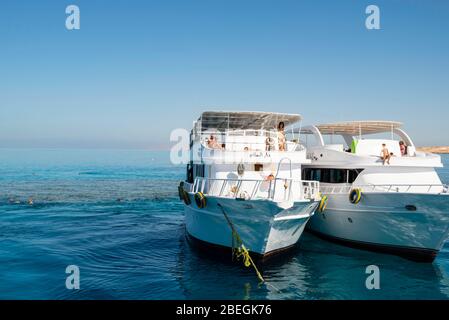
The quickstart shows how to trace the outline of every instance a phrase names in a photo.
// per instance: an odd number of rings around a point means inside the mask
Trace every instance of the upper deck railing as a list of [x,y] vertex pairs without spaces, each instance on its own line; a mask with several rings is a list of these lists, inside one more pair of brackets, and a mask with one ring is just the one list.
[[319,193],[319,182],[315,181],[309,181],[290,179],[278,178],[271,180],[230,179],[221,179],[201,178],[197,177],[192,185],[186,184],[187,190],[194,193],[202,191],[205,195],[246,200],[259,199],[264,199],[276,201],[290,201],[313,200],[318,200],[320,196]]
[[196,139],[206,136],[210,135],[225,136],[229,136],[250,137],[273,137],[273,138],[277,136],[277,130],[273,130],[257,129],[259,130],[251,129],[237,129],[220,131],[209,129],[211,130],[200,131],[202,132],[196,131],[194,133],[193,138]]
[[232,130],[220,132],[211,130],[201,132],[194,135],[193,140],[201,143],[202,146],[207,149],[217,149],[227,151],[241,152],[242,151],[285,151],[289,152],[300,151],[306,150],[304,146],[300,144],[298,139],[288,133],[284,132],[285,139],[285,143],[281,149],[280,134],[275,130],[257,130],[249,129],[247,130]]

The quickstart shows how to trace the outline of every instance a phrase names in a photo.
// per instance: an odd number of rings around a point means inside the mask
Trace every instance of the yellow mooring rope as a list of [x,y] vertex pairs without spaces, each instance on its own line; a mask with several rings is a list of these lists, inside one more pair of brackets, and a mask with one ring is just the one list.
[[232,222],[224,210],[220,203],[218,204],[230,227],[232,231],[232,255],[238,259],[243,258],[243,262],[246,268],[247,267],[253,266],[259,280],[264,284],[265,281],[254,262],[251,257],[248,249],[244,245],[241,239]]

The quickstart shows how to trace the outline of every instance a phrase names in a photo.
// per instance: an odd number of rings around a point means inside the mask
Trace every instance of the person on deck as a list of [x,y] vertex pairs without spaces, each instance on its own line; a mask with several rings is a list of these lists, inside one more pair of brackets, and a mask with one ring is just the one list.
[[218,142],[215,136],[213,135],[212,134],[209,138],[208,143],[208,147],[212,149],[222,149],[222,147]]
[[286,138],[284,130],[285,126],[284,122],[280,122],[278,126],[278,131],[277,135],[278,137],[279,151],[286,151]]
[[381,158],[382,158],[384,166],[387,162],[387,164],[390,164],[391,154],[386,146],[386,144],[382,144]]
[[401,141],[399,142],[401,154],[403,156],[407,155],[407,147],[405,143],[403,142],[405,141]]

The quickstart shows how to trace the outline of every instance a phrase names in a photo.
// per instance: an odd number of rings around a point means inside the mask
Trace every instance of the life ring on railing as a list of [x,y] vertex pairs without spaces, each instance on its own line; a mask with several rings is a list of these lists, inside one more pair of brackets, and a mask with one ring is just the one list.
[[328,198],[325,194],[324,196],[322,196],[318,209],[319,212],[324,212],[327,206],[328,200]]
[[239,163],[237,167],[237,172],[239,176],[243,176],[245,172],[245,167],[243,163]]
[[184,185],[182,181],[179,187],[178,186],[178,191],[181,202],[182,200],[186,205],[190,205],[191,203],[191,201],[189,195],[185,190],[183,186]]
[[362,195],[362,190],[358,188],[357,188],[350,190],[349,198],[350,202],[354,204],[358,204],[360,202]]
[[206,207],[207,202],[206,198],[202,192],[197,192],[194,196],[195,202],[198,207],[198,208],[202,209]]
[[183,196],[184,187],[183,189],[184,183],[185,182],[180,182],[180,185],[178,187],[178,191],[179,199],[182,200],[184,199],[184,194]]
[[191,203],[191,201],[188,193],[184,190],[183,191],[183,200],[186,205],[190,205]]
[[250,200],[250,196],[247,191],[245,191],[241,192],[238,196],[238,197],[235,198],[238,200]]
[[192,164],[188,164],[187,167],[187,182],[192,183],[194,182],[194,179],[193,168]]

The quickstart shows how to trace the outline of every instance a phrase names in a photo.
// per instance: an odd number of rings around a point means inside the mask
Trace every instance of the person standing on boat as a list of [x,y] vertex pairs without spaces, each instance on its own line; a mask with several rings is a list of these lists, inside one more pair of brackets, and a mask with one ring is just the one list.
[[401,155],[403,156],[407,155],[407,147],[404,142],[404,141],[401,140],[399,143],[400,147]]
[[384,163],[390,164],[390,161],[391,155],[385,143],[382,145],[381,157],[383,161],[384,166],[386,164]]
[[279,151],[285,151],[286,149],[286,138],[284,130],[285,126],[284,122],[280,122],[278,126],[278,134],[277,132],[279,147]]

